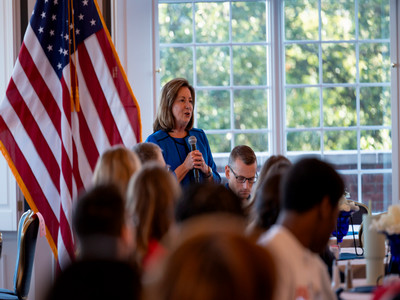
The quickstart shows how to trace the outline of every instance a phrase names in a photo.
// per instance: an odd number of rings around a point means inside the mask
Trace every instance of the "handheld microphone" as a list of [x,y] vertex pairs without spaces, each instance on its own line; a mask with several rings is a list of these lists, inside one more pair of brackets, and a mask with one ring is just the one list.
[[[197,150],[196,145],[197,140],[195,136],[190,136],[188,140],[189,143],[191,147],[191,151]],[[196,168],[193,169],[193,171],[196,184],[200,182],[199,174],[199,170]]]

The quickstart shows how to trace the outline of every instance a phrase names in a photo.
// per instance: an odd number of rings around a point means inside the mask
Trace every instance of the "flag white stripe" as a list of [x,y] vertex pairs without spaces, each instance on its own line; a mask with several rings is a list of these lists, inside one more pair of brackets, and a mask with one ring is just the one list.
[[65,270],[68,265],[70,265],[70,264],[72,260],[69,255],[68,251],[67,251],[63,240],[62,238],[61,231],[59,228],[58,235],[58,240],[57,244],[58,254],[58,262],[60,266],[61,270]]

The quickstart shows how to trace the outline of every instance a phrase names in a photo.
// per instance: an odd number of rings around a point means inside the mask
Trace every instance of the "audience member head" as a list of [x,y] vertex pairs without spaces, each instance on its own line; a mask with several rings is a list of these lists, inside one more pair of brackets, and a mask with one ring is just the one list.
[[214,213],[228,213],[244,217],[244,214],[240,199],[230,190],[226,189],[223,185],[212,183],[204,183],[200,184],[196,184],[187,186],[178,201],[175,208],[175,218],[177,222],[182,222],[188,219],[196,216]]
[[339,212],[338,205],[339,200],[344,193],[344,184],[342,179],[332,166],[320,160],[313,158],[304,158],[299,161],[290,168],[283,180],[282,199],[282,209],[286,214],[282,221],[287,224],[298,233],[304,229],[303,235],[307,231],[308,239],[307,246],[313,251],[319,253],[324,249],[331,233],[334,230]]
[[98,185],[83,193],[75,203],[72,219],[73,226],[79,247],[78,258],[83,259],[107,259],[112,258],[124,260],[128,258],[133,251],[133,227],[127,218],[125,211],[125,203],[118,189],[113,185]]
[[149,142],[145,142],[143,143],[139,143],[135,145],[132,149],[138,156],[142,164],[152,161],[159,162],[160,166],[165,166],[166,164],[162,153],[162,149],[156,144]]
[[225,168],[225,174],[228,181],[228,186],[241,200],[246,202],[250,196],[251,190],[255,181],[257,180],[257,159],[255,154],[253,150],[249,147],[245,145],[239,145],[234,148],[231,152],[229,157],[228,164]]
[[148,163],[138,172],[133,176],[128,185],[127,198],[127,208],[128,214],[132,217],[137,231],[136,236],[137,258],[138,262],[141,263],[148,250],[149,242],[152,239],[160,241],[168,231],[174,219],[174,213],[173,215],[174,206],[181,193],[180,186],[173,174],[168,171],[165,167],[162,167],[155,163]]
[[117,186],[124,198],[126,194],[126,188],[129,181],[133,173],[140,169],[141,165],[140,161],[137,155],[132,151],[128,149],[121,145],[117,145],[112,147],[104,152],[99,158],[96,165],[93,175],[93,181],[94,185],[107,184],[113,184]]
[[[195,106],[195,90],[189,83],[186,79],[182,78],[175,78],[166,83],[163,87],[161,93],[161,97],[159,106],[156,118],[154,122],[153,127],[154,132],[159,130],[163,130],[168,132],[172,130],[176,127],[175,120],[172,111],[172,107],[180,89],[183,87],[187,87],[190,91],[192,100],[193,110]],[[188,130],[192,129],[194,121],[192,113],[191,118],[187,125],[186,129]]]
[[268,230],[272,225],[276,223],[280,211],[281,203],[281,193],[280,184],[282,177],[282,173],[277,173],[264,179],[258,189],[255,196],[254,200],[254,204],[252,213],[254,225],[257,228],[263,231]]
[[263,178],[265,178],[270,172],[275,173],[281,168],[285,169],[290,166],[292,165],[292,164],[288,158],[282,155],[271,155],[263,165],[260,171],[259,178],[257,184],[261,184]]
[[280,184],[283,176],[292,165],[290,161],[286,157],[279,155],[277,156],[273,155],[265,162],[261,170],[259,178],[253,192],[251,214],[252,221],[251,225],[254,231],[259,231],[259,233],[268,229],[276,222],[280,211],[281,203],[281,189]]
[[232,300],[253,299],[271,299],[275,284],[275,267],[268,252],[245,237],[239,229],[241,224],[231,223],[234,219],[227,219],[214,215],[212,219],[208,216],[199,218],[191,222],[191,227],[181,239],[166,261],[161,273],[161,277],[158,287],[154,289],[157,294],[153,299],[168,300],[172,299],[209,300],[228,299]]

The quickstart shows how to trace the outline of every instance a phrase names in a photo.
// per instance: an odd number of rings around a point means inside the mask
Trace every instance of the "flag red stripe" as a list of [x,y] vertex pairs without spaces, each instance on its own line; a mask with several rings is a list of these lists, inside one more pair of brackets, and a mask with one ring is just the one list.
[[62,205],[61,203],[60,216],[60,229],[62,238],[66,249],[72,261],[75,257],[74,252],[74,244],[72,239],[72,235],[70,225],[72,225],[73,224],[69,224],[64,212],[64,210]]
[[[22,125],[23,125],[25,130],[30,137],[33,144],[36,150],[47,170],[54,185],[60,194],[60,169],[57,161],[54,156],[41,131],[25,102],[21,96],[12,78],[6,93],[10,103],[14,109],[18,116]],[[37,115],[36,118],[41,119]]]
[[7,150],[16,168],[35,203],[36,207],[43,216],[47,227],[55,243],[57,243],[57,235],[59,227],[59,223],[42,190],[41,187],[31,169],[30,165],[26,160],[24,155],[21,151],[3,118],[0,115],[0,128],[3,128],[0,132],[0,138]]
[[[75,142],[73,142],[73,175],[76,183],[78,194],[84,186],[79,170],[78,158],[78,154]],[[72,199],[73,201],[76,199]]]
[[138,117],[139,113],[137,105],[134,100],[129,90],[123,77],[122,71],[115,57],[110,44],[109,44],[107,36],[104,29],[97,32],[96,35],[102,50],[104,54],[104,58],[108,66],[111,75],[113,74],[113,80],[119,95],[119,97],[126,111],[128,118],[133,129],[136,137],[138,140],[140,136],[140,122],[138,122]]
[[80,68],[86,72],[82,74],[84,78],[90,94],[104,128],[108,128],[105,132],[111,145],[118,144],[122,144],[122,139],[111,112],[99,81],[92,64],[84,43],[82,43],[78,48],[79,53],[78,57]]
[[42,77],[36,66],[35,62],[32,58],[24,43],[23,42],[20,52],[19,57],[19,61],[26,74],[29,79],[31,84],[37,95],[47,112],[54,126],[57,131],[59,136],[61,136],[61,126],[60,122],[61,118],[61,113],[54,98],[45,81]]

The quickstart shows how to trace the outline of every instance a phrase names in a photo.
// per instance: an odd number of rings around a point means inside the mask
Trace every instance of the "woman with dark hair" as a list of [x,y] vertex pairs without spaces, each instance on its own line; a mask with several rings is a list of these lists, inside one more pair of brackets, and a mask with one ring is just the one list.
[[[146,142],[152,142],[160,146],[163,151],[163,155],[166,163],[170,165],[178,180],[182,185],[186,185],[192,182],[201,181],[211,181],[220,182],[220,177],[217,171],[212,155],[208,140],[203,130],[199,129],[193,128],[194,119],[193,114],[195,103],[195,92],[193,88],[186,79],[180,78],[175,78],[164,85],[161,96],[160,103],[156,118],[153,127],[154,133],[147,138]],[[197,150],[192,151],[192,147],[189,142],[189,137],[194,141]]]

